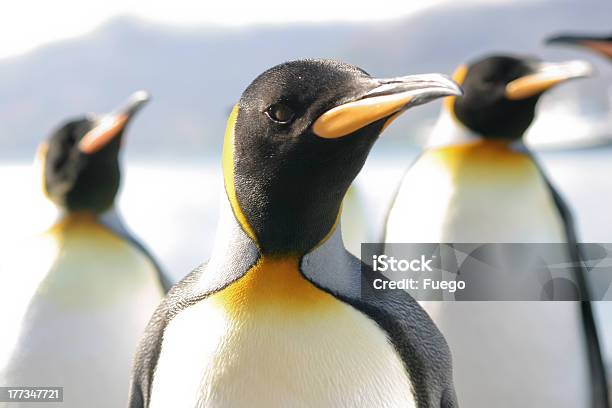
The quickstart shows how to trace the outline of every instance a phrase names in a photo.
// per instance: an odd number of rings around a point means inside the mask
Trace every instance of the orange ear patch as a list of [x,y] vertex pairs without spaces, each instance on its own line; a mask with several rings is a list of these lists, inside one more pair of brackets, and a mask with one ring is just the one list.
[[79,149],[84,153],[88,154],[92,154],[100,150],[112,140],[116,136],[117,136],[124,127],[128,120],[128,116],[124,114],[113,116],[105,117],[92,129],[82,138],[78,145]]

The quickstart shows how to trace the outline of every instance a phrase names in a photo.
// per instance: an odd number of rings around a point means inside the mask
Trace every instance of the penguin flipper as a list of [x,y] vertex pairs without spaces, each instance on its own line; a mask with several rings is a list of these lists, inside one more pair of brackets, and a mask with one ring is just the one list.
[[403,290],[375,290],[373,285],[374,279],[387,279],[362,263],[362,283],[361,297],[357,298],[335,293],[331,294],[355,308],[376,322],[388,335],[391,342],[402,359],[414,388],[415,398],[419,408],[431,407],[450,408],[458,407],[452,376],[452,361],[451,352],[445,339],[435,324],[414,298]]
[[146,408],[150,404],[152,380],[160,354],[165,329],[173,317],[180,311],[207,295],[201,294],[192,299],[187,295],[196,292],[192,289],[206,268],[206,264],[202,264],[191,272],[171,289],[153,314],[146,328],[135,355],[131,377],[128,401],[128,408]]
[[585,269],[583,265],[575,227],[574,217],[569,207],[547,176],[542,166],[528,149],[523,150],[530,155],[546,184],[562,219],[564,230],[567,240],[569,254],[574,265],[575,277],[581,297],[586,300],[581,302],[581,314],[589,362],[592,388],[592,408],[609,408],[609,397],[607,375],[603,358],[592,306],[590,299],[590,290]]
[[[609,396],[607,375],[603,359],[600,342],[591,301],[586,300],[581,302],[581,313],[587,349],[591,372],[591,378],[593,401],[592,408],[609,408]],[[569,207],[544,173],[540,169],[563,221],[568,243],[568,248],[572,261],[575,266],[575,278],[578,285],[582,298],[590,299],[590,289],[586,271],[583,265],[573,217]]]
[[156,271],[159,280],[165,294],[167,294],[174,284],[172,282],[168,277],[152,254],[145,245],[140,242],[126,226],[120,214],[115,208],[111,208],[110,210],[101,215],[100,219],[103,225],[104,225],[120,237],[127,241],[149,259]]
[[122,237],[127,240],[147,257],[153,265],[157,273],[158,278],[165,294],[167,294],[173,286],[174,284],[163,270],[160,265],[156,260],[148,249],[139,241],[131,235],[126,235]]

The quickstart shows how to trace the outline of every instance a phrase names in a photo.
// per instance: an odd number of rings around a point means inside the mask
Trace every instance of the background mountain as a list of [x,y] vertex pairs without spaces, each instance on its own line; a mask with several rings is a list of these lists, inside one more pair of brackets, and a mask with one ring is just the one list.
[[[155,99],[133,124],[129,152],[137,155],[218,153],[227,114],[248,83],[263,70],[285,60],[306,57],[326,57],[344,60],[360,66],[376,76],[391,76],[402,74],[435,71],[451,73],[457,64],[482,53],[499,50],[538,54],[551,58],[589,58],[611,85],[611,67],[602,59],[580,51],[560,48],[543,48],[540,41],[549,34],[562,30],[586,30],[594,32],[609,32],[612,3],[592,0],[567,2],[551,1],[495,5],[463,6],[458,2],[420,12],[409,17],[386,22],[271,26],[253,26],[246,28],[195,28],[187,30],[125,18],[113,21],[83,37],[46,46],[22,56],[0,60],[0,158],[31,157],[37,143],[65,118],[89,111],[103,112],[113,108],[135,89],[148,89]],[[562,95],[579,114],[598,115],[607,114],[609,101],[606,83],[599,77],[563,87],[546,99],[549,105]],[[419,138],[397,137],[410,134],[423,138],[419,128],[434,121],[439,105],[434,104],[414,111],[395,124],[382,146],[392,147],[413,142]]]

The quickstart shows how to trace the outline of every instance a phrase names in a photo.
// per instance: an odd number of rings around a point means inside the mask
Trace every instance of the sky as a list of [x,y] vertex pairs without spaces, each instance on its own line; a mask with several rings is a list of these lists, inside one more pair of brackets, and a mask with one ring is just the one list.
[[[148,0],[95,0],[91,1],[75,0],[22,0],[5,3],[0,14],[0,58],[18,55],[49,43],[82,35],[117,17],[126,16],[138,17],[144,20],[173,25],[186,26],[209,24],[220,26],[238,26],[252,24],[304,22],[380,20],[405,16],[433,6],[438,6],[454,0],[379,0],[375,2],[360,0],[345,1],[315,0],[292,1],[288,0],[268,0],[264,2],[251,0],[218,1],[212,0],[174,0],[170,1]],[[473,2],[515,2],[528,0],[463,0]]]

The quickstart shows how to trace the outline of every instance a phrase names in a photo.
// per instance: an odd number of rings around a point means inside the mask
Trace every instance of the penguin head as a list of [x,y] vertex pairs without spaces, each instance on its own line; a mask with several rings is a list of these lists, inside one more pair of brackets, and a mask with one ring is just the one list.
[[583,47],[600,54],[612,60],[612,35],[608,36],[583,35],[579,34],[560,34],[547,38],[545,43],[554,45],[558,44],[563,45],[574,45]]
[[534,119],[536,104],[544,92],[556,85],[570,79],[587,76],[591,73],[591,66],[583,61],[572,61],[556,63],[544,62],[534,58],[505,55],[486,56],[469,64],[460,66],[456,71],[453,78],[462,86],[464,93],[461,97],[449,98],[444,105],[460,123],[484,138],[507,140],[520,139]]
[[100,213],[110,208],[113,204],[120,182],[119,153],[124,132],[127,125],[135,114],[150,98],[145,92],[140,91],[132,95],[125,107],[100,117],[91,115],[71,120],[59,127],[45,143],[44,162],[44,188],[47,195],[56,205],[68,212],[86,211]]
[[444,96],[460,94],[460,88],[448,78],[438,74],[408,76],[388,79],[375,79],[363,70],[351,65],[329,60],[299,60],[282,64],[265,71],[248,86],[230,116],[226,133],[223,160],[226,191],[235,215],[245,231],[257,244],[262,253],[275,254],[303,254],[317,245],[332,231],[338,218],[342,200],[349,186],[362,167],[372,146],[385,126],[407,109]]

